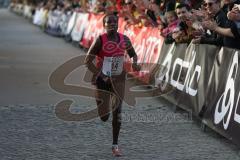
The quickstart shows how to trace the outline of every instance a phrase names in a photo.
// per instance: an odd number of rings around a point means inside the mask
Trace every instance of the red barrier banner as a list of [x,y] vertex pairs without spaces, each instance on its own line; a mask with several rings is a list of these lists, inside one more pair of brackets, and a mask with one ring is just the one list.
[[[137,28],[132,25],[125,25],[124,27],[123,34],[127,36],[128,36],[128,37],[132,43],[134,47],[134,45],[136,40],[137,35],[138,37],[141,31],[141,28]],[[121,24],[120,25],[121,27]]]
[[80,45],[81,45],[86,48],[90,48],[90,47],[93,42],[98,36],[104,32],[103,24],[103,20],[104,14],[89,14],[89,23],[84,33],[82,40],[80,41]]
[[[142,33],[142,38],[143,40],[142,45],[146,46],[145,47],[145,50],[139,58],[141,58],[139,63],[143,63],[142,69],[144,72],[143,77],[148,78],[149,78],[154,74],[154,70],[156,69],[158,61],[160,56],[161,50],[164,40],[164,38],[160,36],[159,30],[156,28],[148,28],[150,27],[146,28],[145,29]],[[143,80],[148,82],[150,79],[149,80],[145,79],[146,80]]]
[[143,28],[135,28],[134,26],[130,26],[129,28],[125,30],[124,34],[125,34],[129,37],[138,56],[138,63],[142,63],[142,70],[139,72],[134,72],[130,71],[130,74],[139,78],[142,82],[146,83],[150,83],[152,75],[154,74],[154,70],[156,69],[159,59],[161,50],[164,40],[164,38],[160,36],[159,31],[157,28],[142,27]]
[[124,33],[125,28],[127,24],[127,22],[123,19],[125,18],[119,17],[118,25],[119,23],[118,30],[119,33]]

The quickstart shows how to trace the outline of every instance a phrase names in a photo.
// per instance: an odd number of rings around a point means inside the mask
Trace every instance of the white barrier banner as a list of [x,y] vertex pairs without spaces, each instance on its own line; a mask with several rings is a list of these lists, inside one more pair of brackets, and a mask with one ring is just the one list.
[[75,24],[73,29],[71,33],[72,40],[75,41],[79,42],[82,39],[83,35],[83,34],[85,30],[88,25],[88,20],[89,14],[85,13],[77,13],[76,23]]

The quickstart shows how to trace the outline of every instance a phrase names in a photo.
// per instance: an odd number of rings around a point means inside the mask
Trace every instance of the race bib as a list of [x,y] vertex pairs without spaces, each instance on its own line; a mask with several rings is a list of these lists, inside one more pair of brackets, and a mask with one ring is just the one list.
[[116,57],[104,57],[102,71],[104,75],[109,76],[119,75],[121,74],[123,70],[124,56],[118,56]]

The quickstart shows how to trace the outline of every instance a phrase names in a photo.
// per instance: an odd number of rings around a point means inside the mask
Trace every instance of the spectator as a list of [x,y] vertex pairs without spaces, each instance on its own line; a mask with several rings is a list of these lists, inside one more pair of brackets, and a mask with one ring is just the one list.
[[125,0],[125,4],[123,14],[125,18],[126,21],[127,19],[127,23],[131,25],[135,25],[136,27],[144,25],[144,26],[148,26],[150,25],[150,21],[146,15],[145,16],[144,8],[141,8],[141,3],[140,5],[139,1]]
[[[212,18],[215,23],[216,21],[217,26],[221,27],[222,28],[231,28],[232,25],[233,27],[233,23],[228,20],[227,16],[223,11],[221,8],[221,1],[219,0],[216,1],[212,0],[206,0],[204,1],[204,5],[206,8],[207,14],[209,15],[210,21]],[[222,35],[211,29],[210,34],[206,34],[206,35],[199,38],[198,39],[197,41],[204,44],[211,44],[220,46],[224,46],[232,48],[234,48],[239,45],[235,38],[227,36]],[[205,25],[208,23],[204,22],[203,24],[206,29],[208,29],[209,28]],[[196,41],[195,42],[196,44]]]
[[233,44],[229,47],[233,48],[240,49],[240,24],[239,26],[240,20],[240,6],[234,6],[231,11],[228,12],[229,17],[228,17],[229,19],[235,21],[229,24],[231,24],[229,28],[225,28],[218,26],[216,22],[212,21],[208,21],[204,22],[205,29],[206,28],[207,28],[216,32],[226,37],[231,37],[236,43]]
[[116,5],[116,1],[114,0],[106,0],[102,3],[104,4],[105,12],[114,13],[112,12],[117,11]]
[[184,4],[179,4],[176,8],[176,13],[180,21],[177,28],[174,30],[172,36],[175,41],[175,42],[180,43],[188,43],[192,40],[193,36],[193,33],[194,29],[193,29],[190,17],[191,17],[190,7],[188,5]]
[[[232,34],[233,32],[234,37],[238,39],[238,43],[240,39],[240,5],[235,5],[232,9],[232,10],[228,12],[228,19],[234,22],[234,24],[230,27],[231,29]],[[238,50],[240,47],[240,45],[237,45]]]
[[146,11],[146,14],[151,18],[152,22],[153,25],[155,26],[159,25],[157,23],[157,17],[160,16],[160,6],[158,5],[157,4],[156,0],[150,0],[149,6],[148,7]]
[[176,11],[169,11],[165,13],[165,16],[167,23],[168,26],[162,30],[162,35],[165,37],[170,34],[171,34],[174,29],[176,28],[179,23],[178,17],[177,16],[175,12]]
[[165,10],[163,11],[165,12],[170,8],[172,8],[172,5],[175,9],[176,1],[177,0],[165,0],[161,3],[163,3],[162,6],[163,6]]
[[119,14],[122,12],[123,3],[122,0],[116,0],[116,8]]
[[138,14],[136,15],[135,16],[136,20],[137,18],[139,23],[138,25],[139,27],[144,26],[149,26],[153,23],[150,22],[152,22],[151,18],[146,15],[145,12],[145,8],[146,10],[145,6],[141,5],[143,4],[143,1],[139,0],[133,0],[133,4],[136,6],[136,10]]
[[[226,26],[227,17],[221,9],[221,5],[220,0],[215,1],[213,0],[205,0],[203,4],[204,8],[205,6],[206,15],[209,17],[206,19],[213,19],[217,24],[218,25],[222,27]],[[193,41],[194,43],[211,44],[221,46],[223,45],[223,37],[217,33],[213,31],[207,31],[205,34],[197,38]],[[205,29],[207,29],[206,27]]]
[[78,0],[73,0],[72,3],[72,8],[75,9],[76,8],[80,8],[80,5]]
[[132,0],[125,0],[124,9],[123,14],[125,19],[128,23],[129,24],[133,24],[138,23],[134,16],[135,13],[135,15],[138,14],[134,11],[136,11],[136,7],[132,2]]
[[165,16],[167,23],[168,26],[161,31],[161,34],[164,38],[165,36],[165,43],[170,43],[174,42],[174,39],[172,37],[172,33],[177,27],[179,23],[179,21],[177,16],[175,12],[176,11],[169,11],[165,13]]
[[240,14],[239,16],[240,9],[240,5],[235,5],[232,9],[232,10],[228,12],[227,16],[229,20],[234,21],[240,21]]
[[226,14],[230,11],[231,11],[234,6],[234,4],[240,4],[240,0],[223,0],[224,5],[223,6],[222,8],[225,14]]
[[103,0],[93,0],[89,2],[88,3],[89,11],[95,13],[103,12],[104,10],[104,5]]

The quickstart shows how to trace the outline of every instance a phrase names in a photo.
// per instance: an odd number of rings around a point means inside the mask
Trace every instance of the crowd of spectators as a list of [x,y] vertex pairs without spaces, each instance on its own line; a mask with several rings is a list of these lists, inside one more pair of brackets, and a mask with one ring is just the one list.
[[78,10],[84,12],[103,13],[112,12],[124,18],[128,25],[133,25],[136,27],[156,27],[159,29],[159,33],[165,38],[165,43],[190,43],[190,42],[198,44],[211,44],[219,46],[223,46],[240,49],[240,0],[43,0],[45,1],[37,0],[27,0],[32,4],[52,10],[60,10],[64,11],[73,10]]

